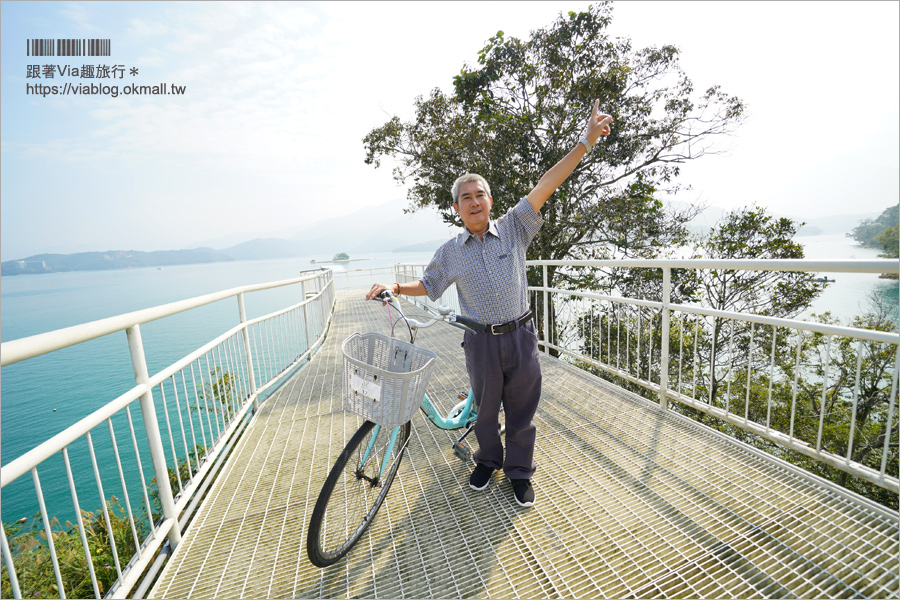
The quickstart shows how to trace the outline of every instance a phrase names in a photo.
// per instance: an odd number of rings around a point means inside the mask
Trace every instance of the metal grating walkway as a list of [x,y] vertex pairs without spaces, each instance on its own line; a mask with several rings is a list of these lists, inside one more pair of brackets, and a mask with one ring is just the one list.
[[[321,485],[334,460],[358,425],[357,417],[341,412],[341,340],[355,331],[388,331],[387,315],[378,303],[361,301],[362,291],[339,292],[334,322],[326,344],[312,361],[266,402],[229,459],[150,594],[154,597],[210,598],[455,597],[691,598],[762,597],[790,598],[863,597],[900,597],[898,515],[830,486],[782,463],[555,359],[543,358],[543,400],[537,416],[536,507],[523,509],[514,503],[510,484],[498,473],[485,493],[468,489],[470,469],[451,450],[451,436],[416,415],[408,451],[399,474],[374,524],[346,559],[323,571],[309,564],[305,550],[306,526]],[[417,343],[436,352],[440,360],[428,393],[448,410],[458,393],[468,387],[458,329],[439,325],[419,333]]]

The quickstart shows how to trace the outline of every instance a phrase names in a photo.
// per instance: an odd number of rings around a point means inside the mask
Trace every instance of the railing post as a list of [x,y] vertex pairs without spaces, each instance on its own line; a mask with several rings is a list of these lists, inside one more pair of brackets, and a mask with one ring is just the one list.
[[660,366],[660,382],[659,403],[662,408],[666,410],[668,403],[669,350],[670,316],[670,311],[669,307],[671,298],[671,268],[663,267],[663,272],[662,307],[662,322],[661,343]]
[[239,312],[240,323],[245,326],[242,329],[242,336],[245,354],[246,365],[248,372],[250,393],[253,398],[253,408],[254,414],[258,409],[258,400],[256,396],[257,389],[255,379],[255,375],[252,356],[249,332],[245,324],[247,320],[244,299],[244,293],[242,292],[237,295]]
[[543,280],[543,327],[544,349],[545,353],[549,354],[549,320],[548,316],[549,312],[548,299],[548,293],[546,289],[548,285],[548,281],[547,264],[542,264]]
[[[311,348],[312,342],[310,321],[309,314],[309,304],[305,303],[303,306],[304,323],[307,345],[307,352]],[[308,285],[310,281],[304,281],[300,283],[304,302],[306,302],[309,298]],[[311,361],[311,356],[309,358]]]
[[2,544],[2,551],[4,563],[6,567],[9,578],[12,594],[14,598],[22,598],[17,576],[14,566],[12,554],[5,533],[5,528],[0,527],[0,544]]
[[[178,517],[169,478],[152,392],[149,386],[147,392],[140,397],[140,406],[150,452],[164,518],[173,522],[166,536],[172,549],[176,548],[180,542],[181,538],[178,522]],[[149,376],[141,336],[139,324],[127,328],[126,331],[136,383],[140,385],[149,385]]]
[[[315,339],[317,339],[323,330],[327,319],[327,311],[331,309],[331,306],[325,307],[325,301],[326,295],[323,293],[317,302],[319,318],[317,326],[323,329],[316,331]],[[316,288],[317,293],[325,289],[325,278],[316,280]]]

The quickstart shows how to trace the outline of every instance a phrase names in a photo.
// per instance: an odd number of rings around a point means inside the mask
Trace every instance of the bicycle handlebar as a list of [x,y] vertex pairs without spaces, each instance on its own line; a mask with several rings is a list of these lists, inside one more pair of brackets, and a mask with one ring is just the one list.
[[439,313],[426,322],[421,322],[406,316],[403,312],[399,305],[394,294],[390,290],[385,290],[376,297],[381,300],[383,304],[389,304],[395,308],[403,320],[412,326],[418,329],[429,327],[439,321],[447,322],[447,324],[469,332],[475,334],[476,330],[469,325],[478,324],[478,322],[467,317],[456,315],[450,307],[446,306],[439,307]]

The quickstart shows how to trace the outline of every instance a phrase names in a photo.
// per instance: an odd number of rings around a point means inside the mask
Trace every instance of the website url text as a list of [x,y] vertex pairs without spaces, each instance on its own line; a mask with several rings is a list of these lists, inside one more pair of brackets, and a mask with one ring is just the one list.
[[27,83],[26,88],[26,95],[40,95],[44,97],[51,95],[73,95],[88,96],[103,95],[115,98],[121,94],[126,96],[139,95],[184,95],[186,91],[186,86],[163,83],[154,86],[131,84],[122,86],[116,85],[88,84],[79,84],[65,83],[61,85],[53,85],[33,84]]

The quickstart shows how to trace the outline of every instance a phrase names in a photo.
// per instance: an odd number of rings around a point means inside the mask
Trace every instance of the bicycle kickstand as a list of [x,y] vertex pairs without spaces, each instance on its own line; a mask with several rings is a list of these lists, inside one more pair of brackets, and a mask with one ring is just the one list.
[[[465,432],[453,445],[453,449],[455,454],[464,461],[468,461],[472,454],[470,447],[462,442],[474,428],[475,423],[471,424]],[[505,424],[499,424],[499,431],[501,435],[505,432]]]

